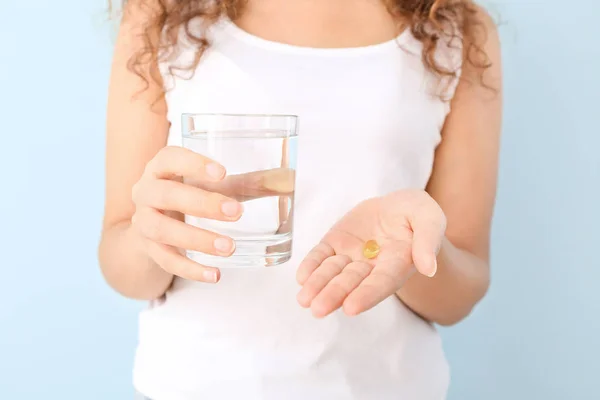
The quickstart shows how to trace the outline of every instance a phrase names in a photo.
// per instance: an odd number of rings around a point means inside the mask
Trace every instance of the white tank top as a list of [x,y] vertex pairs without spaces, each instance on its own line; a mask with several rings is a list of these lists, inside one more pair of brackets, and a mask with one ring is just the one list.
[[[351,318],[339,311],[320,321],[298,305],[295,275],[299,262],[339,218],[364,199],[406,188],[424,188],[431,174],[434,154],[449,107],[435,92],[437,80],[426,71],[421,61],[421,44],[407,32],[392,41],[367,47],[336,49],[320,49],[300,47],[268,41],[251,35],[225,20],[211,28],[212,45],[202,58],[193,77],[173,78],[166,74],[168,117],[172,124],[168,144],[181,145],[181,113],[233,113],[292,114],[299,115],[299,134],[293,255],[288,263],[274,268],[222,270],[221,280],[217,285],[198,283],[176,278],[164,301],[154,302],[140,314],[139,338],[134,371],[134,387],[152,400],[242,399],[247,400],[440,400],[445,398],[449,380],[449,371],[436,328],[414,314],[393,295],[368,312]],[[437,59],[451,68],[460,66],[461,50],[446,46],[439,49]],[[190,60],[194,52],[184,44],[180,44],[179,60]],[[452,95],[456,82],[451,82],[448,95]]]

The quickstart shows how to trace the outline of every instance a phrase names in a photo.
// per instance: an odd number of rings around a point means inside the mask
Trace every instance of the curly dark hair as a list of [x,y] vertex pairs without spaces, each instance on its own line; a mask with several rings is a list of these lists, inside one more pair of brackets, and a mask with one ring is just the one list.
[[[422,59],[424,66],[438,78],[457,78],[459,70],[453,70],[439,63],[435,56],[439,41],[445,38],[450,44],[454,38],[460,39],[464,45],[463,52],[465,61],[479,71],[480,78],[491,63],[483,49],[487,33],[478,8],[472,0],[383,0],[391,15],[398,21],[399,29],[409,29],[415,39],[423,44]],[[226,16],[235,21],[244,11],[244,7],[248,0],[132,0],[143,6],[152,5],[152,11],[144,31],[144,45],[129,61],[129,69],[136,73],[148,83],[148,79],[160,80],[160,75],[156,65],[160,62],[168,60],[179,40],[182,28],[187,38],[197,49],[193,62],[185,66],[169,67],[172,75],[175,69],[193,71],[197,65],[203,53],[210,45],[209,41],[192,27],[191,22],[199,18],[211,24]],[[121,0],[121,6],[125,6],[128,0]]]

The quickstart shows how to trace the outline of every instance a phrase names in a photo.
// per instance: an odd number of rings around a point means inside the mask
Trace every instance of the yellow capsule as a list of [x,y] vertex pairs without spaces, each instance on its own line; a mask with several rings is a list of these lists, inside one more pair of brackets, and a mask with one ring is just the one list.
[[365,243],[363,250],[363,254],[367,259],[371,259],[376,258],[380,251],[380,247],[378,244],[375,240],[370,240]]

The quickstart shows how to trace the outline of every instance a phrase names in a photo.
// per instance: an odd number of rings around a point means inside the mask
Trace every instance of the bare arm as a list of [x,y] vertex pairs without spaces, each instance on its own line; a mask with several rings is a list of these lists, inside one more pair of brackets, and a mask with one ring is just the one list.
[[151,79],[148,80],[149,87],[145,91],[146,82],[127,68],[128,59],[144,44],[140,36],[149,10],[136,6],[134,2],[129,1],[116,43],[110,81],[106,141],[106,188],[105,211],[101,243],[99,249],[99,258],[102,271],[108,283],[116,290],[125,296],[140,299],[153,299],[161,296],[171,284],[172,276],[154,263],[142,248],[142,240],[136,232],[130,228],[134,207],[131,197],[132,188],[142,174],[146,165],[166,143],[169,126],[166,116],[166,105],[164,101],[154,102],[162,95],[160,84]]
[[427,191],[440,205],[447,218],[447,230],[438,258],[438,271],[433,279],[416,273],[397,293],[401,300],[415,312],[427,320],[444,325],[450,325],[458,322],[467,316],[475,305],[485,294],[489,285],[489,247],[491,222],[495,198],[497,174],[502,102],[501,83],[500,44],[493,22],[484,12],[480,13],[487,29],[487,39],[483,47],[491,63],[491,67],[482,75],[484,84],[495,89],[495,93],[481,84],[480,72],[466,62],[463,67],[463,80],[459,84],[442,134],[443,140],[436,153],[434,169]]
[[128,297],[139,299],[152,299],[162,296],[170,286],[174,276],[206,283],[216,283],[219,279],[219,270],[211,266],[201,265],[183,255],[184,249],[225,257],[231,256],[236,247],[231,238],[183,222],[183,214],[223,221],[234,221],[240,218],[243,208],[240,201],[281,193],[289,187],[289,180],[294,177],[288,170],[282,169],[239,175],[226,176],[226,168],[207,157],[184,148],[166,146],[169,128],[161,82],[149,71],[158,67],[154,64],[144,65],[141,78],[127,68],[128,61],[142,46],[146,46],[144,34],[145,22],[153,9],[147,1],[128,1],[116,47],[111,78],[108,112],[106,155],[106,208],[99,254],[102,271],[107,281],[115,290]]

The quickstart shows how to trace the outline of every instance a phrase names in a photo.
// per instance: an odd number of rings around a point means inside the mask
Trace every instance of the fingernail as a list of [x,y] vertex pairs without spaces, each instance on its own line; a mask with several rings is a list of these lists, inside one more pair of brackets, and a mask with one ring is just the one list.
[[212,283],[216,283],[217,281],[217,272],[209,270],[207,270],[203,272],[203,277],[206,282]]
[[433,257],[433,267],[431,271],[427,276],[431,278],[434,277],[437,271],[437,258],[435,257]]
[[214,246],[217,251],[221,253],[228,254],[230,253],[233,247],[233,245],[230,239],[222,238],[218,238],[214,240]]
[[223,203],[221,206],[221,210],[223,214],[229,217],[235,217],[239,215],[241,209],[241,205],[239,203],[231,201],[230,201]]
[[221,179],[225,174],[225,168],[220,165],[215,163],[211,163],[207,165],[206,165],[205,169],[207,174],[212,178],[215,179]]

